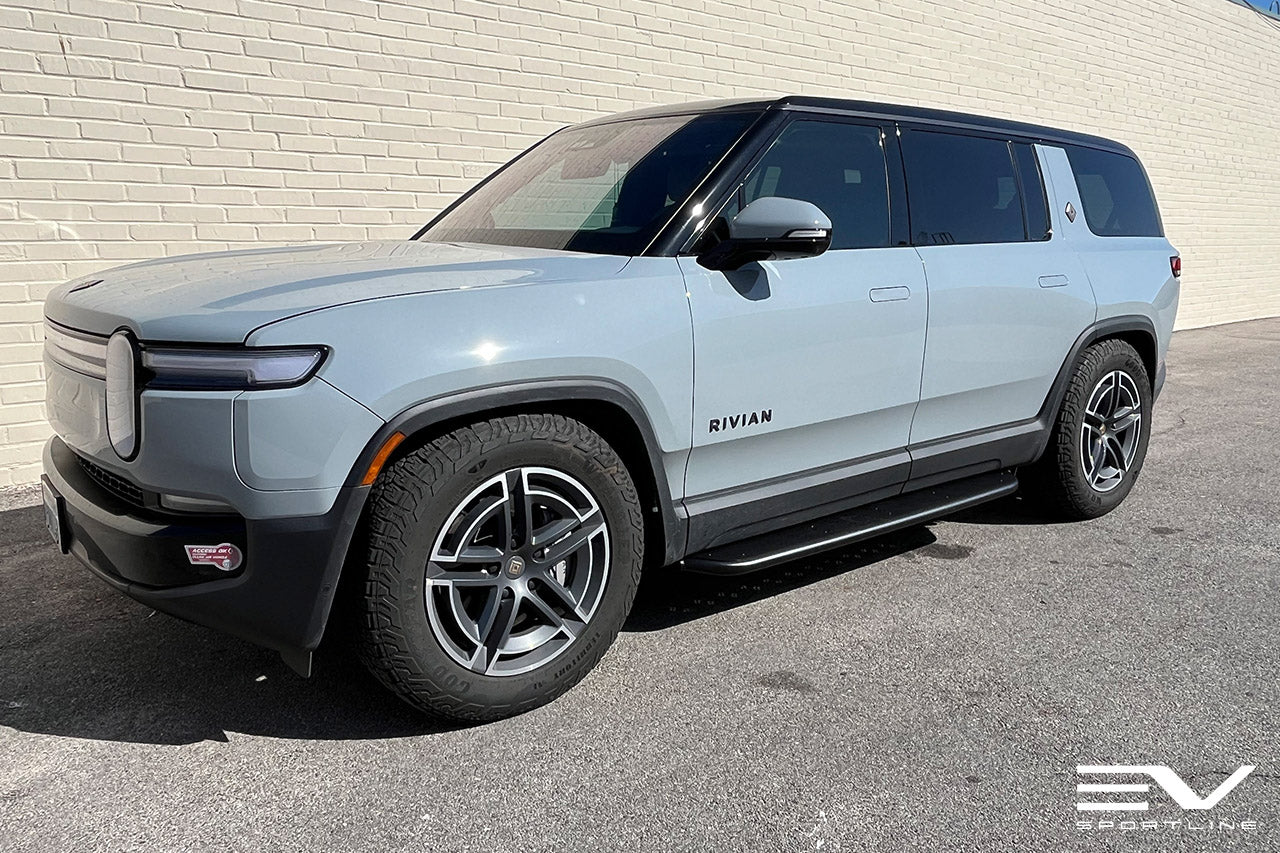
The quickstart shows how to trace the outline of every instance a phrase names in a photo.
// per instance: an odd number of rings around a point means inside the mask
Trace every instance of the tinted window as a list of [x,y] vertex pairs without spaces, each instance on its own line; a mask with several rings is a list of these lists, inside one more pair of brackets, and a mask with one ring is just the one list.
[[1042,176],[1034,149],[1031,145],[1019,143],[1014,146],[1024,204],[1027,236],[1032,241],[1049,239],[1051,226],[1049,218],[1047,198]]
[[913,242],[918,245],[1020,242],[1026,239],[1022,201],[1009,143],[1003,140],[912,130],[903,133],[902,144],[907,180]]
[[1163,236],[1163,231],[1153,194],[1144,172],[1136,160],[1126,155],[1075,146],[1066,146],[1066,151],[1074,172],[1086,220],[1091,231],[1099,236]]
[[876,127],[818,120],[797,120],[788,125],[748,176],[735,199],[721,216],[730,217],[756,198],[776,196],[808,201],[819,207],[832,221],[832,249],[885,247],[889,245],[889,205],[888,182],[880,129]]
[[758,114],[754,112],[640,119],[564,130],[549,137],[506,167],[428,228],[419,239],[442,242],[470,242],[628,255],[640,253]]

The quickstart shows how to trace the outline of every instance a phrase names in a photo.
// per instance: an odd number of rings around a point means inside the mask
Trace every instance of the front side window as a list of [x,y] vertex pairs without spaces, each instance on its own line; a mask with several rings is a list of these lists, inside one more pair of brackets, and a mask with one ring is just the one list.
[[554,134],[510,164],[419,235],[419,239],[435,242],[467,242],[623,255],[639,255],[758,114],[753,112],[648,118],[570,129]]
[[[1027,237],[1020,186],[1008,142],[1004,140],[928,131],[908,130],[902,134],[902,148],[906,173],[913,242],[917,245],[999,243],[1025,241]],[[1043,239],[1042,233],[1033,239]]]
[[830,121],[802,119],[789,124],[752,170],[720,218],[730,219],[749,203],[763,197],[786,197],[810,202],[822,210],[833,223],[831,249],[889,247],[889,188],[881,132],[878,127]]
[[1093,233],[1100,236],[1163,236],[1163,229],[1149,182],[1137,160],[1122,154],[1077,146],[1064,146],[1075,175],[1087,224]]

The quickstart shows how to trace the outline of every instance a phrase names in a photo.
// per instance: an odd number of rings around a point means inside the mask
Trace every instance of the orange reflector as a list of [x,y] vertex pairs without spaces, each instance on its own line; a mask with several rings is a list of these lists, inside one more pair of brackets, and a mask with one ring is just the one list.
[[375,456],[361,482],[362,486],[372,485],[389,457],[398,445],[407,437],[399,432],[395,432],[385,441]]

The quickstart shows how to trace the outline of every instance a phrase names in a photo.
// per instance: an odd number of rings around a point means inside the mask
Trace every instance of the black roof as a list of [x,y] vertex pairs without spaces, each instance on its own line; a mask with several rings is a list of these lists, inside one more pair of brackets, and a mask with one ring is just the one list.
[[793,110],[847,115],[925,125],[936,125],[964,129],[992,131],[1026,140],[1074,144],[1132,154],[1131,150],[1122,144],[1102,137],[1010,120],[936,109],[848,99],[801,96],[784,96],[771,99],[752,98],[711,100],[648,108],[602,117],[582,124],[593,125],[637,118],[719,112]]

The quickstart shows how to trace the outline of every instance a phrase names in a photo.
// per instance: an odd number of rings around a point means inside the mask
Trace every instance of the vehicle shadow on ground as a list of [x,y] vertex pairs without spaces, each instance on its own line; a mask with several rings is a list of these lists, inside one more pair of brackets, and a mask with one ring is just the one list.
[[1060,516],[1056,516],[1042,505],[1019,494],[980,505],[947,517],[947,521],[965,524],[988,525],[1015,525],[1044,526],[1077,523]]
[[643,580],[630,616],[624,626],[623,631],[640,632],[656,631],[746,605],[825,580],[936,543],[936,538],[928,528],[916,527],[761,572],[737,577],[701,575],[672,568],[649,572]]
[[[40,507],[0,512],[0,726],[26,732],[97,740],[172,745],[228,740],[228,732],[291,739],[336,740],[383,739],[438,733],[455,728],[430,722],[386,692],[345,649],[322,647],[312,678],[304,680],[288,669],[274,652],[153,612],[106,587],[71,559],[60,557],[48,542]],[[741,578],[707,577],[666,570],[647,575],[624,631],[648,632],[699,619],[842,574],[936,542],[927,528],[917,528],[769,571]]]

